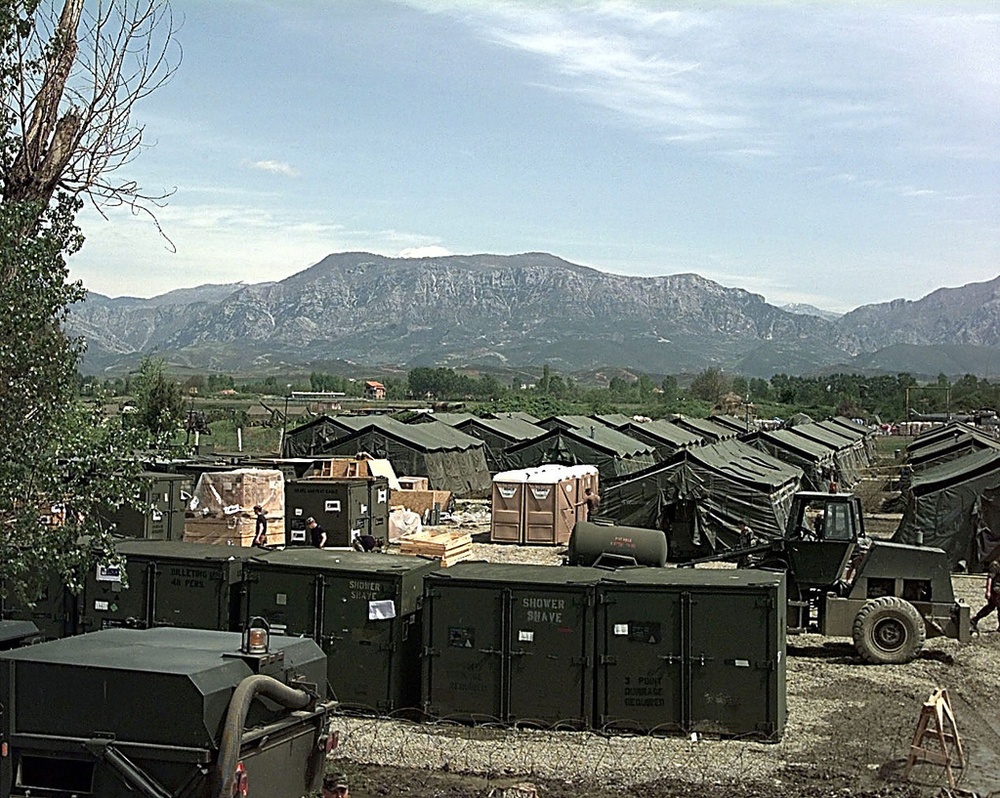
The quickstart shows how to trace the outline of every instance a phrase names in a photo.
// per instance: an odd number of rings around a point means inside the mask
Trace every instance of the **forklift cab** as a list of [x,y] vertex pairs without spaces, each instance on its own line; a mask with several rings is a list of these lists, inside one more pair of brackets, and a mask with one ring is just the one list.
[[851,494],[812,492],[800,492],[794,497],[788,524],[788,551],[789,565],[799,587],[829,589],[850,572],[849,566],[858,547],[867,548],[868,542],[863,529],[863,517],[859,498]]

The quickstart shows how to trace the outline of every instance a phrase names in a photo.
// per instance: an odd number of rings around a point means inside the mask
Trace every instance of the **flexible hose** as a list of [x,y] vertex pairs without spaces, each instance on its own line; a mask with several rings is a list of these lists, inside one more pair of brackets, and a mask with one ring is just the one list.
[[248,712],[254,698],[258,695],[264,696],[284,707],[294,710],[301,710],[309,707],[315,699],[308,692],[290,687],[269,676],[257,674],[246,677],[239,683],[234,691],[227,710],[219,752],[217,767],[219,789],[217,798],[231,798],[234,779],[242,742],[242,735]]

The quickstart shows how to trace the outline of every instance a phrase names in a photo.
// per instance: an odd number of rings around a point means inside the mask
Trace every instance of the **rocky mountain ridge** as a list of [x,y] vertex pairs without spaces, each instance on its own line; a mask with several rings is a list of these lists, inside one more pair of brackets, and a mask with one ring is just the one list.
[[965,359],[975,361],[975,350],[1000,345],[1000,279],[959,289],[943,289],[920,301],[867,306],[832,320],[777,308],[759,295],[718,284],[692,273],[650,278],[609,274],[543,253],[400,259],[362,253],[339,253],[278,283],[218,285],[182,290],[146,300],[92,296],[72,311],[69,330],[89,340],[85,369],[90,373],[154,350],[169,360],[204,369],[242,371],[265,365],[342,360],[381,364],[500,368],[549,366],[568,373],[606,366],[619,366],[655,374],[690,372],[713,366],[754,376],[805,372],[842,365],[846,368],[892,345],[943,346],[961,344],[970,349]]

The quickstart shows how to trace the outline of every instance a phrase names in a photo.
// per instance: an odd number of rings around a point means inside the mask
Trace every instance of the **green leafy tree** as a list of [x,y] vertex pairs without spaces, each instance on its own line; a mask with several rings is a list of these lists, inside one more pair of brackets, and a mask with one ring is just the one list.
[[107,205],[126,204],[141,211],[148,198],[133,181],[114,179],[114,172],[134,157],[143,132],[131,122],[131,107],[165,76],[158,66],[157,47],[138,47],[142,41],[152,44],[165,4],[109,2],[82,23],[83,1],[67,0],[60,13],[38,0],[0,0],[0,367],[0,559],[4,593],[25,601],[34,599],[53,577],[75,588],[95,549],[112,547],[102,517],[136,496],[141,463],[134,453],[149,444],[142,431],[80,403],[76,393],[77,367],[83,344],[65,333],[63,326],[69,307],[84,296],[83,287],[68,280],[67,258],[80,249],[83,239],[74,222],[84,196]]
[[185,394],[180,384],[167,373],[165,361],[160,358],[144,357],[141,362],[139,373],[133,381],[136,407],[135,421],[162,444],[167,444],[181,426],[185,413]]

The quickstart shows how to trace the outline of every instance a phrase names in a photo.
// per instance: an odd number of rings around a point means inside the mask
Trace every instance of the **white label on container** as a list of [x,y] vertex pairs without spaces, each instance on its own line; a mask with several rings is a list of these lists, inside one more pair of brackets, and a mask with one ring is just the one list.
[[95,602],[94,607],[95,611],[107,611],[109,608],[109,601],[104,601],[99,600]]
[[629,628],[628,624],[614,624],[613,630],[613,634],[617,636],[627,636],[629,633]]
[[377,493],[377,503],[386,503],[388,498],[388,493],[387,489],[379,489]]
[[520,630],[518,634],[518,642],[533,642],[534,632],[530,630]]
[[275,597],[275,604],[279,606],[283,606],[287,605],[287,594],[282,593],[278,593]]
[[152,514],[152,520],[157,523],[163,519],[163,514],[161,511],[153,509]]
[[292,542],[304,542],[306,539],[306,534],[305,530],[291,530],[291,538]]
[[369,620],[389,620],[396,617],[395,605],[393,600],[378,600],[369,602]]
[[327,500],[325,503],[325,512],[330,513],[337,512],[341,512],[341,504],[340,500]]
[[97,581],[102,582],[121,582],[122,570],[121,565],[104,565],[98,564],[96,574]]
[[301,517],[303,514],[303,510],[304,509],[296,507],[298,508],[294,508],[294,515],[297,517]]
[[368,506],[365,504],[361,504],[360,507],[360,514],[365,516],[368,512]]
[[223,513],[226,515],[234,515],[240,512],[241,508],[240,504],[234,504],[232,505],[228,505],[223,507]]
[[749,668],[750,666],[750,661],[743,659],[736,659],[734,663],[736,667]]
[[498,485],[497,489],[502,498],[507,499],[511,499],[516,495],[517,489],[516,487],[507,487]]
[[548,497],[550,492],[550,488],[540,488],[532,486],[531,490],[536,500],[544,500]]

